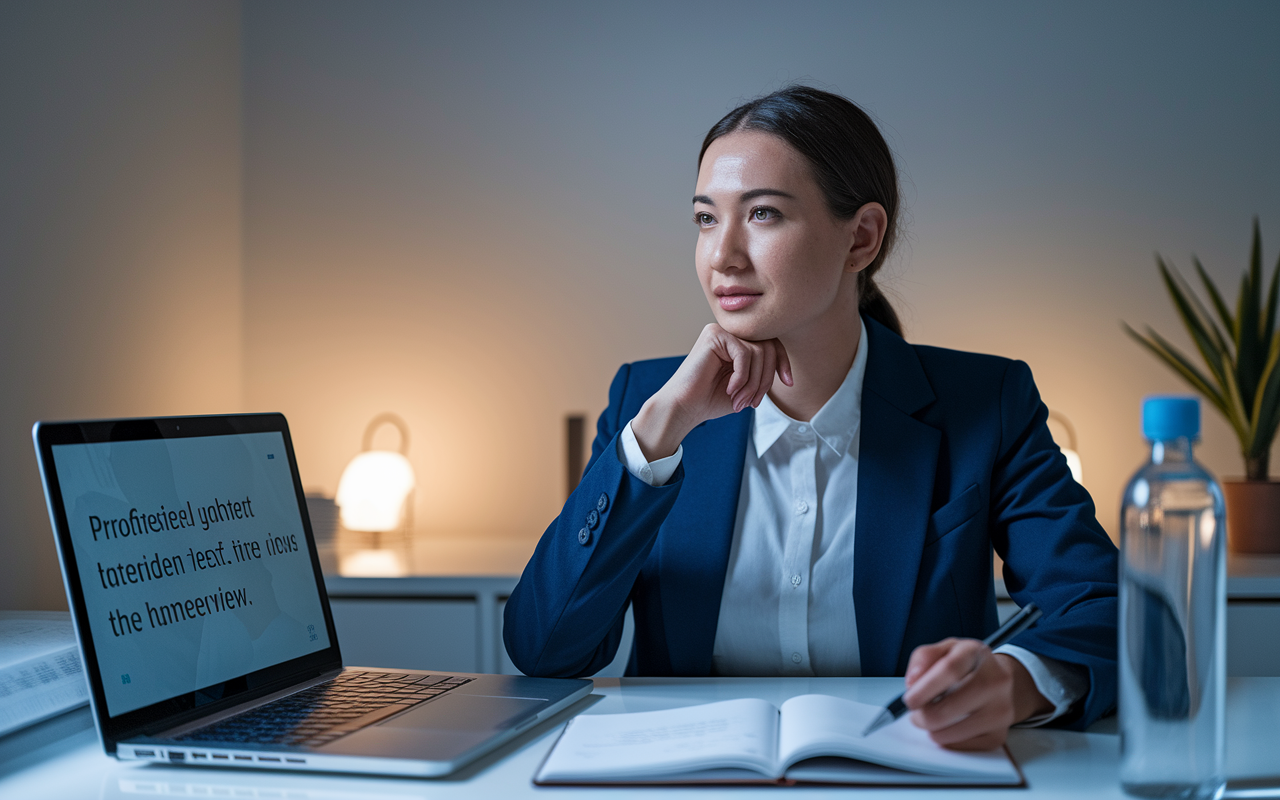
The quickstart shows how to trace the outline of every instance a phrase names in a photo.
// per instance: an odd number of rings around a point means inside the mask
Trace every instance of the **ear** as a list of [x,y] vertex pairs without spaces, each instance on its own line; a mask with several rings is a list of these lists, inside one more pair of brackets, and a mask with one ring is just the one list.
[[848,223],[852,242],[846,260],[845,272],[856,273],[867,267],[879,254],[887,228],[887,214],[882,205],[876,202],[869,202],[860,207],[854,216]]

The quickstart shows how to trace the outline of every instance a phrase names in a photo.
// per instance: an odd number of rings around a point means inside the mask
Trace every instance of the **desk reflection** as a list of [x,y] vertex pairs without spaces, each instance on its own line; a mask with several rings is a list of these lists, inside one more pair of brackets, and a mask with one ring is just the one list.
[[105,777],[101,797],[105,800],[136,800],[141,797],[188,798],[248,800],[418,800],[434,794],[432,786],[404,779],[357,777],[320,773],[308,774],[276,772],[199,770],[188,768],[148,767],[128,770],[128,774],[110,773]]

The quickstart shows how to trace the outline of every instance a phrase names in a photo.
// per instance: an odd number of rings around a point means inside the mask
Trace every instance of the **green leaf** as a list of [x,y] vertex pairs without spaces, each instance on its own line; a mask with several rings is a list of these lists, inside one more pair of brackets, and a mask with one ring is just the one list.
[[1189,383],[1192,387],[1225,415],[1231,417],[1223,392],[1207,377],[1174,347],[1149,328],[1147,337],[1131,328],[1127,323],[1122,323],[1123,328],[1129,335],[1156,355]]
[[1230,365],[1234,363],[1232,359],[1233,346],[1229,344],[1229,340],[1218,327],[1213,317],[1204,306],[1191,287],[1177,269],[1166,265],[1157,255],[1157,263],[1169,274],[1179,287],[1181,296],[1185,298],[1186,302],[1194,308],[1196,317],[1204,329],[1212,337],[1214,344],[1214,348],[1221,356],[1225,363],[1224,369],[1230,369]]
[[1266,342],[1270,341],[1275,333],[1277,310],[1277,303],[1280,298],[1280,260],[1278,258],[1276,268],[1271,276],[1264,323],[1260,335],[1261,341]]
[[1219,385],[1225,385],[1225,375],[1230,369],[1229,355],[1217,347],[1203,320],[1183,292],[1180,276],[1175,280],[1176,271],[1167,266],[1158,256],[1157,264],[1176,309],[1193,341]]
[[1257,390],[1259,377],[1265,365],[1266,342],[1259,342],[1259,334],[1261,310],[1261,279],[1260,262],[1255,260],[1242,280],[1241,290],[1237,305],[1238,334],[1236,341],[1236,378],[1243,397],[1252,397]]
[[1258,393],[1253,402],[1253,418],[1248,445],[1244,449],[1245,456],[1258,456],[1271,450],[1271,443],[1275,436],[1276,427],[1280,422],[1280,369],[1276,369],[1276,365],[1280,363],[1280,335],[1271,338],[1271,350],[1267,358],[1267,365],[1258,384]]
[[[1234,341],[1237,336],[1236,321],[1222,298],[1216,286],[1198,259],[1192,255],[1192,261],[1210,298],[1211,302],[1218,314],[1231,340]],[[1280,261],[1277,266],[1280,268]]]
[[[1211,386],[1203,374],[1174,346],[1149,327],[1148,330],[1149,348],[1156,352],[1186,380],[1205,396],[1224,416],[1235,432],[1243,450],[1249,440],[1249,423],[1243,412],[1243,403],[1232,373],[1228,372],[1226,385],[1222,388]],[[1207,391],[1200,386],[1209,387]]]

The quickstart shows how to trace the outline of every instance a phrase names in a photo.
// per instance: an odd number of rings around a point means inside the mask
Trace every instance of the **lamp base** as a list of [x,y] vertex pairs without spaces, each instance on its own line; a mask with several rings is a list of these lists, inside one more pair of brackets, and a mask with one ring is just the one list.
[[407,573],[406,566],[398,554],[390,550],[378,549],[364,549],[355,552],[341,559],[339,570],[341,575],[349,577],[404,577]]

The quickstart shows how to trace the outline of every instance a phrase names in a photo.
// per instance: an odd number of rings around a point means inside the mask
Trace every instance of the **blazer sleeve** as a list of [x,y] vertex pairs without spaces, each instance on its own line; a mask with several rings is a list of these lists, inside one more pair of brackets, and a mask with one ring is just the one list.
[[630,419],[623,409],[638,408],[645,398],[628,397],[631,365],[621,367],[610,386],[608,407],[599,418],[590,460],[582,478],[557,517],[546,530],[507,603],[504,614],[503,640],[513,664],[527,675],[549,677],[590,676],[613,661],[620,644],[625,613],[635,581],[656,540],[659,529],[677,499],[685,475],[682,465],[665,485],[655,488],[634,477],[619,460],[617,435]]
[[1091,686],[1076,716],[1062,720],[1066,727],[1081,730],[1115,708],[1117,691],[1118,551],[1097,521],[1093,502],[1086,490],[1074,480],[1047,427],[1047,410],[1037,393],[1029,367],[1021,362],[1011,362],[1004,377],[1001,395],[1001,445],[992,478],[992,541],[1004,561],[1004,577],[1009,594],[1020,606],[1034,601],[1044,612],[1038,623],[1011,642],[1037,654],[1086,668]]

